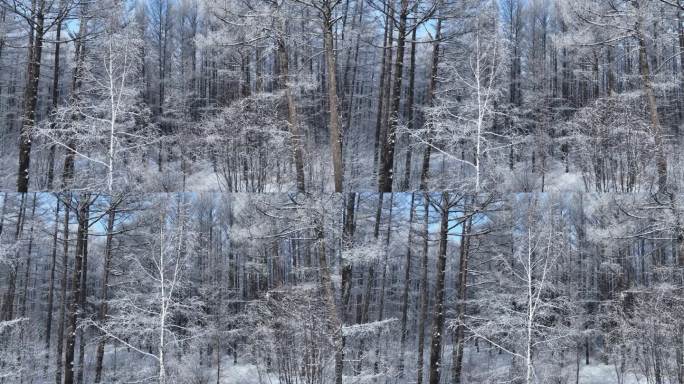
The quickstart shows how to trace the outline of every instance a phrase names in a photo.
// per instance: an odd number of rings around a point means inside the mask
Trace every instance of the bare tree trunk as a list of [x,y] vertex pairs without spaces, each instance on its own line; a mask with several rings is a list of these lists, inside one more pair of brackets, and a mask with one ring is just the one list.
[[[361,313],[361,323],[367,323],[369,320],[369,312],[370,302],[372,298],[372,289],[375,279],[375,268],[374,261],[370,261],[369,264],[363,303]],[[380,223],[383,206],[384,194],[381,193],[377,195],[378,199],[374,228],[374,239],[377,243],[379,237]],[[365,350],[365,338],[362,337],[360,343],[358,351],[356,372],[360,373],[363,361],[362,357]]]
[[676,358],[677,376],[678,384],[684,384],[684,354],[682,350],[682,345],[684,342],[684,333],[680,324],[679,329],[676,334],[674,342],[677,346],[675,350],[676,350]]
[[[158,9],[157,16],[159,25],[156,32],[158,40],[157,43],[158,56],[157,61],[159,77],[157,108],[155,117],[161,131],[162,135],[167,134],[165,124],[163,120],[165,93],[167,40],[169,6],[167,0],[158,0]],[[163,140],[159,140],[158,157],[158,172],[163,172],[163,156],[164,148]],[[166,3],[166,12],[165,10]]]
[[420,310],[418,326],[418,352],[417,375],[417,384],[422,384],[423,379],[424,365],[425,328],[427,321],[427,315],[429,302],[428,295],[428,274],[429,230],[429,214],[430,206],[427,194],[423,194],[424,221],[423,226],[423,243],[421,269],[420,298]]
[[19,164],[17,176],[17,192],[27,192],[29,184],[29,173],[32,139],[32,131],[35,123],[37,100],[37,95],[40,73],[40,66],[44,33],[44,20],[45,0],[34,0],[33,3],[31,24],[31,32],[29,48],[27,83],[24,95],[24,111],[19,149]]
[[[430,80],[426,100],[426,105],[431,107],[437,84],[437,78],[439,59],[439,47],[441,36],[441,18],[438,17],[435,34],[435,41],[433,47],[433,53]],[[428,137],[426,138],[427,144],[423,156],[420,189],[424,191],[428,189],[430,161],[432,146],[432,141],[428,133]]]
[[282,35],[285,31],[285,23],[281,19],[281,31],[279,31],[276,40],[278,56],[278,60],[280,67],[281,85],[284,89],[288,112],[288,127],[290,131],[291,137],[294,160],[297,185],[298,192],[305,192],[305,179],[302,140],[303,136],[300,129],[294,97],[291,88],[289,74],[289,61],[284,38]]
[[[83,230],[82,262],[81,285],[80,296],[79,313],[78,315],[81,320],[86,317],[87,280],[88,250],[88,243],[89,213],[89,206],[90,202],[88,201],[88,205],[84,211],[83,222],[84,232]],[[85,342],[85,333],[83,328],[79,326],[78,331],[79,345],[78,368],[76,382],[80,384],[83,384],[84,372],[84,360],[86,343]],[[87,196],[88,200],[90,196]]]
[[55,216],[52,243],[52,248],[50,272],[48,298],[48,307],[47,312],[45,341],[46,343],[46,360],[49,361],[51,336],[52,332],[53,307],[54,305],[54,285],[56,265],[58,234],[59,224],[60,200],[56,198]]
[[71,301],[67,315],[68,321],[68,325],[66,331],[66,344],[65,361],[64,384],[74,384],[74,369],[75,361],[74,357],[77,326],[77,322],[81,309],[82,297],[82,289],[81,285],[83,277],[84,254],[86,245],[85,240],[87,236],[87,212],[89,208],[89,197],[86,193],[79,195],[79,201],[77,214],[78,226],[75,260],[71,284]]
[[[6,38],[5,34],[0,35],[0,59],[2,59],[2,55],[4,50]],[[0,22],[4,25],[6,21],[7,11],[5,7],[0,8]]]
[[643,33],[643,17],[640,8],[639,0],[632,0],[632,3],[637,12],[637,20],[635,24],[635,31],[639,46],[639,64],[642,81],[643,90],[647,99],[650,115],[651,125],[655,142],[655,151],[657,174],[657,182],[659,191],[664,193],[667,189],[667,161],[665,156],[665,152],[662,128],[660,123],[655,96],[651,80],[651,76],[646,49],[646,42]]
[[678,0],[679,9],[677,16],[678,32],[679,54],[679,68],[680,72],[679,75],[680,79],[679,98],[680,108],[679,112],[680,116],[680,119],[684,119],[684,0]]
[[463,358],[464,342],[464,337],[465,325],[464,327],[467,293],[467,287],[468,265],[470,238],[471,219],[467,219],[462,225],[461,241],[460,248],[461,248],[457,286],[457,316],[458,324],[456,329],[454,345],[452,355],[452,384],[461,384],[461,375]]
[[435,295],[435,306],[433,312],[433,320],[431,330],[430,364],[429,379],[429,384],[439,384],[441,375],[441,359],[442,341],[444,321],[444,307],[446,256],[448,240],[449,218],[449,196],[447,192],[443,192],[441,200],[441,219],[438,256],[436,270]]
[[326,5],[324,8],[323,19],[325,59],[327,79],[328,106],[329,108],[329,130],[334,182],[334,191],[338,193],[342,192],[343,188],[342,151],[341,134],[339,124],[338,102],[335,57],[333,35],[334,20],[331,6],[326,0]]
[[383,52],[381,66],[381,70],[378,91],[378,103],[376,121],[374,155],[374,170],[379,170],[378,163],[382,149],[381,139],[383,135],[382,133],[383,123],[383,112],[388,106],[384,104],[385,102],[385,83],[390,81],[388,78],[389,74],[390,62],[388,51],[391,53],[391,36],[393,28],[391,22],[389,9],[391,6],[385,1],[386,18],[385,16],[385,28],[383,40]]
[[[112,200],[108,212],[106,241],[105,248],[105,256],[102,280],[102,296],[98,316],[98,321],[103,322],[107,315],[108,286],[110,269],[112,256],[112,243],[114,232],[114,227],[116,212],[116,205],[121,202],[120,197],[112,197]],[[102,376],[102,366],[104,354],[105,340],[103,336],[98,343],[96,355],[95,383],[100,383]]]
[[16,287],[18,271],[20,265],[19,256],[19,248],[18,244],[22,238],[23,226],[25,215],[26,193],[22,193],[20,206],[16,224],[16,228],[15,232],[14,241],[17,245],[12,262],[9,266],[8,287],[3,299],[1,315],[2,315],[1,319],[6,321],[14,319],[14,304],[16,292]]
[[388,124],[388,130],[385,134],[381,159],[381,170],[379,178],[379,192],[392,192],[394,176],[394,153],[396,141],[396,131],[398,124],[402,82],[403,76],[403,66],[406,30],[406,22],[408,14],[408,0],[401,0],[400,18],[399,21],[396,57],[394,67],[394,78],[391,96],[392,100],[391,109],[391,113]]
[[408,314],[409,297],[409,293],[412,259],[411,251],[412,243],[412,228],[414,212],[415,193],[411,193],[411,197],[408,232],[408,236],[404,276],[404,284],[402,298],[401,334],[400,338],[399,374],[400,379],[404,377],[404,359],[406,346]]
[[407,92],[406,111],[407,109],[407,130],[410,132],[406,134],[407,152],[405,162],[404,179],[402,185],[402,191],[408,191],[410,187],[412,161],[411,132],[414,128],[414,96],[415,82],[416,42],[416,37],[417,25],[414,24],[411,37],[410,63],[409,74],[409,82]]
[[27,253],[26,260],[26,266],[24,280],[24,284],[22,296],[21,311],[21,316],[22,318],[26,316],[26,306],[28,295],[28,288],[30,276],[31,260],[34,236],[35,217],[36,201],[36,194],[34,191],[32,201],[31,222],[31,226],[29,232],[29,240]]
[[[394,201],[394,194],[390,192],[389,213],[384,251],[382,270],[381,287],[379,303],[378,322],[382,321],[384,318],[385,302],[386,288],[388,261],[389,251],[389,247],[391,236],[392,216]],[[376,375],[379,371],[380,347],[382,341],[380,331],[378,329],[376,349],[375,351],[374,372]]]
[[62,275],[61,277],[60,298],[60,305],[59,320],[57,340],[56,365],[56,384],[62,384],[63,357],[64,349],[64,337],[67,294],[67,277],[69,238],[69,220],[71,205],[71,195],[66,193],[65,197],[64,210],[63,237]]
[[3,204],[2,209],[0,212],[0,237],[2,234],[4,226],[4,222],[7,205],[8,194],[6,191],[3,196]]
[[[674,275],[673,283],[678,285],[677,278],[681,282],[684,277],[684,227],[680,221],[680,213],[676,201],[676,197],[672,192],[669,195],[672,214],[675,218],[675,224],[674,233],[677,271]],[[684,323],[678,318],[674,339],[677,376],[678,384],[684,384]]]
[[[72,103],[76,103],[80,97],[79,93],[80,91],[81,79],[85,58],[85,38],[87,27],[85,4],[81,11],[81,16],[79,22],[79,29],[78,36],[75,41],[75,57],[76,63],[73,72],[71,99]],[[75,158],[77,150],[77,144],[74,138],[68,142],[62,173],[62,189],[66,189],[72,184],[75,173]],[[77,120],[82,117],[75,112],[71,119]]]
[[[356,193],[351,192],[347,194],[345,218],[343,234],[344,247],[348,249],[352,247],[355,228],[355,215]],[[351,262],[345,258],[342,259],[341,284],[341,300],[342,304],[343,318],[347,318],[349,313],[348,306],[351,293],[351,288],[353,272],[353,266]]]
[[384,316],[385,287],[386,283],[387,268],[389,252],[389,246],[391,238],[391,234],[392,216],[394,201],[394,194],[390,192],[389,210],[389,214],[387,227],[387,231],[385,241],[385,245],[383,261],[383,269],[381,283],[381,289],[379,307],[379,312],[378,321],[383,320]]
[[[59,100],[59,89],[60,67],[60,51],[61,41],[60,43],[63,17],[61,14],[56,22],[55,47],[53,65],[52,101],[51,112],[54,115],[57,109]],[[56,148],[56,144],[52,143],[49,150],[48,160],[47,189],[48,191],[53,190],[55,161]],[[63,0],[60,0],[60,12],[62,12],[64,5]],[[53,116],[52,127],[54,130],[55,126],[55,116]],[[48,351],[49,349],[49,342],[48,344]]]
[[319,247],[319,262],[321,285],[323,295],[323,299],[326,309],[326,320],[328,329],[332,336],[335,353],[335,384],[342,384],[343,358],[343,349],[342,324],[339,319],[337,308],[335,302],[333,285],[329,268],[327,263],[326,250],[323,228],[321,223],[317,229],[317,240]]

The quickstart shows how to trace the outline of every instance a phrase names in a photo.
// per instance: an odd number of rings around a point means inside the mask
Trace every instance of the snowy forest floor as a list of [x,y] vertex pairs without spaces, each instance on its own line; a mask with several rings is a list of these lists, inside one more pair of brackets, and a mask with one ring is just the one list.
[[[187,359],[182,365],[190,370],[179,375],[189,378],[187,383],[198,384],[283,384],[276,373],[263,362],[256,364],[250,357],[238,357],[236,364],[232,355],[227,354],[222,356],[219,373],[221,379],[217,381],[217,369],[215,357],[201,356],[195,353],[191,357],[186,355],[182,358],[195,360],[188,365]],[[585,364],[582,355],[580,365],[579,377],[577,377],[577,367],[569,356],[567,360],[568,364],[562,367],[554,366],[546,366],[539,371],[544,373],[546,377],[555,377],[554,383],[607,384],[648,384],[649,382],[644,376],[628,368],[621,382],[616,372],[616,366],[596,361],[592,356],[589,366]],[[474,347],[467,347],[465,353],[463,382],[467,384],[473,382],[504,383],[511,366],[510,357],[504,353],[481,350],[477,352]],[[106,383],[130,383],[139,381],[127,381],[125,372],[135,372],[134,378],[140,371],[149,370],[152,376],[156,368],[153,362],[143,358],[133,351],[129,352],[124,348],[108,346],[105,355],[105,377]],[[362,374],[355,376],[344,376],[344,384],[384,383],[389,384],[410,384],[416,382],[414,357],[417,351],[407,351],[406,368],[407,374],[405,378],[399,378],[392,374],[384,375]],[[447,346],[443,352],[444,357],[451,355],[451,347]],[[449,358],[444,358],[446,373],[450,370]],[[43,381],[33,381],[33,383],[53,383],[47,379]],[[492,377],[488,380],[481,381],[488,376]],[[92,378],[86,378],[86,382],[91,382]],[[448,374],[441,381],[446,382]],[[87,364],[95,363],[86,359]],[[426,371],[424,382],[428,379]],[[91,368],[86,372],[93,372]]]
[[[223,358],[224,374],[219,384],[282,384],[276,375],[265,372],[253,364],[239,362],[233,365],[232,356]],[[615,366],[601,363],[592,363],[588,365],[581,364],[578,382],[582,384],[648,384],[647,380],[641,375],[634,373],[627,375],[621,383],[617,376]],[[471,355],[466,355],[467,362],[466,373],[477,371],[484,375],[493,367],[481,366],[475,363],[476,359]],[[359,376],[345,376],[343,383],[348,384],[360,384],[373,382],[374,375],[361,375]],[[564,378],[563,383],[575,383],[576,367],[565,367],[561,373]],[[417,382],[415,378],[402,379],[394,378],[388,379],[386,383],[408,384]],[[466,379],[465,383],[470,382]],[[212,376],[215,377],[215,371]]]

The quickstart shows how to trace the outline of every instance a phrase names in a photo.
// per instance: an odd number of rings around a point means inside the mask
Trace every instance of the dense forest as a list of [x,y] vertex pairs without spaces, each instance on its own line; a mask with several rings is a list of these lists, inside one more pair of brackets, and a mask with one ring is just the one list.
[[0,384],[156,383],[177,384],[684,384],[684,109],[684,0],[0,0]]
[[441,193],[261,194],[132,194],[98,195],[87,192],[4,194],[2,201],[0,256],[3,271],[0,331],[0,380],[4,383],[216,383],[682,383],[684,379],[682,302],[684,243],[682,196],[663,201],[655,195],[639,194],[617,196],[567,193],[510,194],[506,197],[450,191]]
[[684,117],[684,2],[674,0],[136,0],[0,0],[0,185],[6,191],[107,190],[126,192],[209,191],[234,192],[380,192],[445,189],[467,185],[472,191],[539,192],[551,191],[618,192],[673,190],[682,184],[680,126]]

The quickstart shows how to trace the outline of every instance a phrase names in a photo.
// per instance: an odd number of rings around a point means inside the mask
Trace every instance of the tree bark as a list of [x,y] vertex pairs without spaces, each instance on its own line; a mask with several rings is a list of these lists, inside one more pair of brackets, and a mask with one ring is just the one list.
[[[17,277],[20,264],[19,257],[19,248],[18,246],[14,253],[14,258],[9,265],[8,282],[8,288],[4,295],[2,306],[1,319],[7,321],[14,319],[14,313]],[[23,223],[25,216],[26,192],[21,195],[21,200],[16,225],[14,240],[15,244],[19,243],[22,237],[23,227]]]
[[292,146],[295,168],[297,187],[298,192],[305,193],[305,177],[304,170],[303,149],[302,145],[303,137],[298,119],[296,106],[290,83],[289,72],[289,61],[284,38],[282,34],[285,33],[285,23],[281,19],[281,31],[279,31],[276,40],[278,60],[280,67],[281,85],[285,93],[285,98],[287,103],[288,117],[288,126],[291,136]]
[[[77,103],[80,97],[81,76],[84,68],[85,58],[85,37],[87,29],[86,11],[83,7],[79,21],[79,30],[78,35],[75,41],[75,57],[76,63],[73,72],[71,99],[71,103]],[[75,159],[77,151],[77,142],[72,138],[67,145],[67,149],[62,172],[62,190],[66,189],[72,184],[75,173]],[[71,118],[75,121],[80,119],[81,117],[78,113],[74,113]]]
[[384,122],[383,124],[384,110],[389,107],[385,104],[386,94],[385,96],[386,88],[385,84],[390,81],[389,76],[391,61],[390,57],[392,50],[392,46],[393,20],[390,18],[392,6],[385,1],[386,18],[385,16],[385,27],[383,41],[383,50],[381,66],[381,70],[378,91],[378,103],[376,121],[374,155],[374,170],[381,171],[378,164],[383,147],[381,139],[384,139],[383,130]]
[[410,187],[412,161],[411,132],[414,128],[414,100],[416,52],[416,37],[417,25],[414,24],[411,37],[410,63],[409,74],[409,83],[408,83],[406,107],[407,113],[407,129],[409,133],[406,134],[407,150],[405,161],[404,177],[402,185],[402,191],[408,191]]
[[[79,319],[85,318],[87,292],[88,250],[88,246],[89,212],[90,201],[87,201],[88,205],[84,211],[83,220],[83,228],[82,265],[80,297],[79,311],[78,315]],[[83,328],[79,326],[78,331],[79,347],[78,368],[76,379],[76,383],[83,384],[84,373],[85,341],[85,333]],[[88,200],[90,197],[88,194],[87,196]],[[80,222],[78,226],[82,226]]]
[[[61,13],[56,23],[55,48],[53,66],[52,101],[51,110],[53,120],[51,125],[54,130],[55,127],[55,122],[56,116],[54,116],[57,110],[59,99],[60,58],[61,33],[63,17]],[[48,156],[47,191],[53,190],[56,148],[56,144],[52,143],[50,147]],[[64,5],[62,0],[60,3],[60,12],[62,12]]]
[[[385,303],[387,275],[389,248],[391,237],[392,216],[394,201],[394,194],[390,192],[389,213],[383,258],[380,296],[379,301],[378,322],[381,322],[384,318]],[[382,341],[380,331],[378,329],[377,337],[377,341],[375,353],[374,370],[375,375],[379,373],[380,347]]]
[[[352,192],[347,194],[345,218],[343,233],[344,248],[349,249],[353,246],[353,237],[355,229],[355,215],[356,193]],[[351,293],[351,288],[353,273],[353,266],[351,262],[345,258],[342,258],[341,285],[341,297],[343,316],[346,319],[349,315],[348,305]]]
[[643,17],[640,8],[639,0],[632,0],[632,3],[637,12],[637,20],[635,24],[635,31],[639,46],[639,64],[643,90],[647,100],[649,111],[651,125],[655,143],[655,155],[657,174],[657,185],[660,192],[667,192],[667,162],[665,154],[664,141],[662,129],[659,118],[655,96],[653,89],[649,64],[647,54],[645,37],[643,33]]
[[60,203],[59,199],[56,199],[55,213],[53,234],[50,272],[48,298],[48,307],[47,312],[45,340],[46,344],[46,360],[49,360],[49,354],[52,331],[53,308],[54,304],[54,285],[56,265],[57,248],[59,224]]
[[385,134],[381,159],[381,170],[379,178],[379,192],[391,192],[393,187],[394,171],[394,155],[396,140],[396,130],[398,125],[401,96],[401,91],[403,75],[403,66],[406,30],[406,22],[408,14],[408,0],[401,0],[400,18],[398,29],[397,50],[394,68],[394,78],[391,95],[392,100],[391,109],[391,113],[388,124],[388,130]]
[[0,212],[0,235],[1,237],[3,231],[5,215],[7,206],[8,192],[5,192],[3,196],[3,204],[2,209]]
[[384,251],[383,261],[380,298],[379,307],[378,321],[382,321],[384,317],[384,313],[385,291],[387,270],[389,251],[389,246],[391,238],[392,215],[394,202],[394,194],[390,192],[389,211]]
[[82,297],[82,288],[83,270],[85,255],[85,240],[87,236],[87,219],[89,207],[89,201],[90,197],[86,193],[79,195],[79,201],[77,214],[78,224],[75,260],[71,283],[71,301],[67,315],[68,321],[68,325],[66,331],[66,344],[65,361],[64,384],[74,384],[75,345],[77,328],[77,322],[81,309]]
[[17,191],[23,193],[28,191],[29,181],[29,174],[31,150],[33,134],[32,131],[35,125],[38,86],[39,84],[42,49],[44,34],[44,16],[45,0],[34,0],[34,6],[32,14],[29,50],[27,77],[27,83],[24,95],[24,112],[23,116],[19,149],[19,164],[17,176]]
[[[375,281],[375,261],[370,261],[369,263],[364,296],[361,312],[361,323],[369,323],[369,314],[370,302],[372,298],[372,288]],[[381,192],[378,196],[378,200],[374,228],[374,241],[378,242],[380,231],[380,222],[383,208],[384,194]],[[362,337],[360,343],[357,360],[356,373],[360,373],[363,361],[362,357],[365,350],[365,338]]]
[[36,194],[34,191],[32,200],[31,221],[31,226],[29,232],[29,240],[26,261],[23,292],[22,294],[21,313],[21,318],[25,317],[27,311],[26,306],[28,295],[28,288],[30,276],[31,260],[33,246],[34,236],[35,219],[36,199]]
[[678,34],[679,56],[679,78],[680,82],[679,87],[679,96],[680,102],[679,109],[680,119],[684,119],[684,0],[678,0],[679,9],[677,14]]
[[428,297],[428,274],[429,230],[429,214],[430,206],[427,194],[423,194],[424,221],[423,226],[423,243],[421,269],[420,298],[420,312],[418,326],[418,351],[417,374],[417,384],[422,384],[423,380],[424,360],[425,332],[425,326],[427,322],[427,315],[429,302]]
[[334,369],[335,375],[335,384],[342,384],[343,358],[343,352],[342,323],[340,322],[334,296],[334,289],[329,268],[327,262],[325,241],[322,223],[320,223],[316,229],[317,235],[316,236],[319,248],[318,252],[321,284],[323,299],[327,313],[326,320],[328,329],[331,334],[333,341],[335,357],[335,365]]
[[401,321],[399,366],[398,373],[400,378],[404,378],[404,359],[406,346],[408,314],[409,299],[409,295],[412,256],[411,252],[412,242],[412,228],[414,213],[414,209],[415,193],[411,193],[411,197],[409,219],[408,233],[404,277],[404,284],[402,296],[402,310]]
[[324,6],[323,19],[325,62],[326,66],[329,115],[329,125],[330,145],[332,156],[332,160],[334,184],[334,191],[339,194],[343,189],[343,179],[341,142],[342,138],[339,126],[338,102],[335,57],[333,37],[334,18],[332,14],[333,10],[327,0]]
[[60,304],[59,321],[57,339],[56,363],[55,378],[56,384],[62,384],[64,341],[64,337],[67,295],[67,278],[68,260],[69,238],[69,230],[71,195],[66,193],[65,197],[64,208],[63,237],[62,274],[61,278],[60,297]]
[[[105,256],[102,279],[102,296],[98,316],[98,322],[104,322],[106,318],[108,309],[107,303],[108,297],[109,277],[112,255],[112,243],[114,232],[114,226],[116,214],[116,205],[121,201],[119,196],[112,198],[108,213],[107,226],[107,231],[105,247]],[[97,346],[95,376],[95,383],[100,383],[102,376],[102,366],[104,354],[105,339],[101,338]]]
[[[441,34],[441,18],[437,18],[437,22],[435,36],[435,41],[433,45],[433,52],[431,70],[430,80],[425,104],[428,106],[432,105],[433,100],[436,89],[439,59],[439,54]],[[430,172],[430,160],[432,148],[432,142],[429,131],[426,140],[427,144],[424,151],[422,164],[420,190],[424,191],[428,189],[429,176]]]
[[439,384],[441,375],[441,356],[443,332],[444,320],[444,307],[446,256],[448,240],[449,218],[449,195],[446,191],[442,193],[440,210],[441,216],[439,246],[435,287],[435,306],[433,312],[433,320],[431,330],[431,338],[429,384]]
[[462,225],[459,269],[457,285],[457,318],[458,324],[456,329],[454,345],[452,356],[452,384],[461,384],[461,378],[464,344],[464,334],[465,328],[464,324],[466,307],[467,290],[468,265],[470,238],[471,220],[469,217]]

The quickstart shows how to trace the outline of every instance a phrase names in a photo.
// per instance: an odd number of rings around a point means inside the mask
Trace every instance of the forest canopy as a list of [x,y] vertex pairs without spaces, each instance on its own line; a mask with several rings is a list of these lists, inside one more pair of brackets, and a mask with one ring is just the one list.
[[684,0],[0,0],[0,384],[156,383],[161,384],[684,384],[684,188],[682,124],[684,120]]
[[2,195],[0,261],[2,300],[0,327],[0,375],[9,382],[65,382],[247,383],[494,382],[536,383],[557,382],[679,382],[682,366],[682,270],[684,250],[680,196],[664,202],[652,195],[514,194],[502,197],[451,192],[434,193],[362,193],[310,195],[296,194],[121,194],[109,196],[82,192]]
[[0,184],[3,190],[24,192],[77,189],[150,192],[180,191],[263,192],[438,191],[467,185],[472,191],[523,192],[627,192],[651,190],[676,190],[680,185],[680,129],[684,108],[683,3],[671,0],[228,0],[100,0],[2,0],[0,44]]

